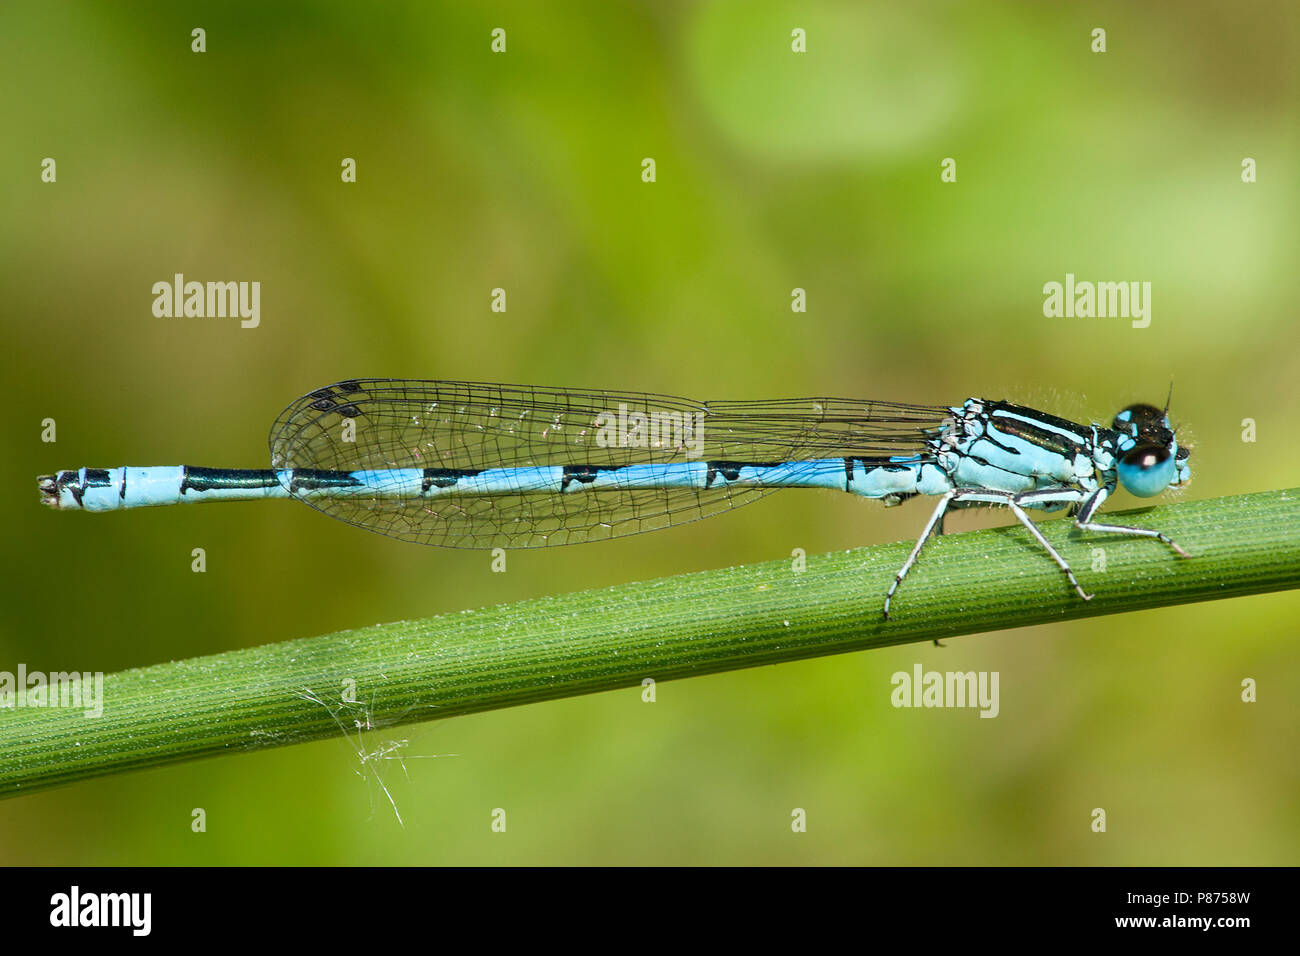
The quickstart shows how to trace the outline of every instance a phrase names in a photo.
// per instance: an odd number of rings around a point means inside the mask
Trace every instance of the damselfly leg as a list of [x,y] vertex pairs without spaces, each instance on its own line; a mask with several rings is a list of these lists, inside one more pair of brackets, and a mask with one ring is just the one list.
[[962,504],[982,504],[1007,507],[1060,568],[1073,588],[1084,601],[1093,597],[1083,589],[1069,564],[1046,538],[1024,509],[1052,505],[1074,505],[1080,509],[1073,525],[1081,530],[1149,537],[1167,544],[1181,557],[1190,557],[1189,553],[1166,535],[1155,530],[1091,522],[1091,518],[1108,496],[1105,488],[1088,495],[1074,488],[1048,488],[1018,493],[997,492],[979,489],[956,489],[941,496],[939,502],[908,557],[893,579],[886,593],[883,609],[884,619],[889,620],[892,600],[903,580],[915,564],[931,534],[937,534],[949,507]]

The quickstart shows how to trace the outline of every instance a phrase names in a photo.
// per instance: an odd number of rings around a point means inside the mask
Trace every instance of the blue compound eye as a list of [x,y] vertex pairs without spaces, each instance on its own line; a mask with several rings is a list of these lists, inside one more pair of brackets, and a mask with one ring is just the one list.
[[1176,466],[1173,455],[1165,448],[1155,445],[1140,445],[1125,453],[1117,465],[1118,477],[1124,488],[1137,497],[1152,497],[1164,491],[1175,478]]

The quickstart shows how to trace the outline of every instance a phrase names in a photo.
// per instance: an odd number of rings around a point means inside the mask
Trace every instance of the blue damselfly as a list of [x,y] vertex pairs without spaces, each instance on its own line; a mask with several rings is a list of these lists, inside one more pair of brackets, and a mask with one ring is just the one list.
[[1159,531],[1094,522],[1096,512],[1118,485],[1143,498],[1189,481],[1188,448],[1179,446],[1165,410],[1141,403],[1126,407],[1109,426],[1079,424],[1012,403],[972,398],[950,407],[825,398],[761,401],[701,402],[643,393],[416,380],[357,379],[317,389],[287,406],[270,430],[271,469],[255,470],[177,466],[70,470],[39,478],[42,502],[59,509],[99,511],[200,501],[295,498],[341,520],[400,540],[460,548],[534,547],[584,542],[664,528],[727,511],[781,487],[834,489],[895,505],[921,494],[939,499],[913,550],[884,595],[885,618],[896,590],[951,507],[1006,506],[1012,511],[1085,600],[1089,598],[1067,563],[1025,512],[1069,509],[1082,530],[1154,537],[1185,557],[1188,553]]

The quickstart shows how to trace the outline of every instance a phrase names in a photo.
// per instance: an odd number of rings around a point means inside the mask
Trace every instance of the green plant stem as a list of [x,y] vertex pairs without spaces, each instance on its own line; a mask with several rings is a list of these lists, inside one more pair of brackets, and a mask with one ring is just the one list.
[[[335,735],[364,716],[381,725],[421,721],[638,685],[646,678],[661,681],[902,643],[1291,588],[1300,584],[1300,488],[1171,505],[1112,515],[1108,519],[1166,531],[1194,555],[1182,560],[1154,540],[1080,533],[1066,520],[1042,522],[1043,531],[1072,564],[1093,600],[1082,602],[1023,528],[1011,527],[946,536],[932,541],[896,598],[893,621],[881,620],[881,596],[911,547],[910,541],[812,557],[799,572],[791,559],[685,575],[338,633],[115,673],[105,677],[103,715],[93,718],[72,707],[22,707],[0,710],[0,795],[10,796],[97,776],[210,755],[277,746]],[[365,707],[340,700],[349,679]],[[1104,548],[1105,570],[1096,561]]]

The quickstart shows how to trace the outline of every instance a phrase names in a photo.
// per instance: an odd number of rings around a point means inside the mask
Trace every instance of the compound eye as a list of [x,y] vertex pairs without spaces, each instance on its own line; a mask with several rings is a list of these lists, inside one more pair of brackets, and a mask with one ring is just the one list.
[[1164,413],[1153,406],[1146,404],[1135,404],[1127,407],[1115,416],[1112,425],[1112,430],[1131,435],[1136,435],[1162,424],[1164,419]]
[[1176,476],[1176,465],[1173,456],[1167,448],[1148,444],[1135,447],[1123,455],[1117,466],[1119,480],[1126,490],[1137,497],[1151,497],[1159,494],[1167,488]]

